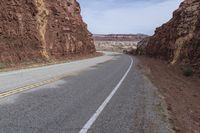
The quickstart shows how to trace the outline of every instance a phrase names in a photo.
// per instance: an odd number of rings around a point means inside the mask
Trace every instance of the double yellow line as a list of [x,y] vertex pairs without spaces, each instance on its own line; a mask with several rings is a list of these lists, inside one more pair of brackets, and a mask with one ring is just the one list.
[[45,84],[49,84],[51,83],[59,80],[71,75],[71,76],[76,74],[78,73],[68,73],[66,74],[65,74],[51,78],[51,79],[46,80],[31,84],[21,87],[17,88],[7,91],[0,93],[0,99],[13,95],[26,91],[42,86],[47,85]]

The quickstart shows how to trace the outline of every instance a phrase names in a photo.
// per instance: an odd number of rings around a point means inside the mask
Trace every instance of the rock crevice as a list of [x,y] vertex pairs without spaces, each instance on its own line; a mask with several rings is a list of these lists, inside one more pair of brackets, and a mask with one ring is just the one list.
[[150,56],[160,58],[168,61],[172,63],[170,64],[175,64],[180,63],[178,64],[188,65],[192,67],[196,70],[200,72],[200,1],[198,0],[185,0],[185,1],[181,3],[180,7],[173,13],[173,18],[168,22],[160,27],[156,29],[155,34],[151,37],[148,38],[148,42],[145,42],[145,46],[139,45],[138,49],[138,53],[142,53],[147,55]]
[[79,5],[76,0],[24,0],[7,0],[5,1],[1,1],[0,6],[0,63],[14,63],[33,62],[56,59],[54,60],[67,58],[71,56],[78,55],[83,55],[95,52],[95,48],[91,33],[87,29],[87,25],[84,23],[80,14],[81,10]]
[[45,38],[47,25],[48,21],[48,18],[49,12],[45,5],[44,0],[35,0],[36,5],[38,12],[37,17],[36,15],[37,21],[37,28],[41,37],[40,41],[41,39],[42,50],[41,52],[44,57],[48,59],[49,58],[47,50],[46,37]]

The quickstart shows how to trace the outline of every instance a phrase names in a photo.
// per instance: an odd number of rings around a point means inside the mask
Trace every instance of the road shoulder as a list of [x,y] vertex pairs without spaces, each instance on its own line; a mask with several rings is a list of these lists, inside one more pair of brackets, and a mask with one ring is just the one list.
[[200,96],[199,98],[200,92],[199,88],[200,84],[200,80],[198,78],[194,77],[186,77],[182,75],[179,68],[171,66],[166,62],[163,61],[150,58],[141,56],[138,56],[140,57],[136,57],[140,60],[140,64],[138,67],[143,70],[144,73],[152,82],[158,89],[159,92],[163,97],[167,105],[167,109],[170,116],[169,120],[173,124],[173,128],[176,132],[187,133],[196,133],[200,132]]
[[67,63],[57,64],[39,67],[35,68],[23,69],[14,71],[4,72],[0,73],[0,81],[1,85],[0,88],[0,92],[3,92],[18,88],[20,88],[37,83],[42,82],[40,81],[45,81],[57,78],[60,79],[60,77],[64,77],[71,74],[89,69],[89,68],[98,64],[101,63],[114,59],[116,53],[106,53],[102,56],[97,57],[93,58],[90,58],[82,60],[75,61]]
[[37,62],[33,62],[29,61],[31,62],[18,63],[8,64],[3,67],[0,67],[0,73],[2,72],[17,71],[15,70],[25,69],[36,68],[46,66],[59,64],[72,62],[75,61],[87,59],[103,56],[105,54],[101,52],[94,52],[96,53],[89,54],[82,56],[78,55],[80,56],[72,56],[64,59],[64,58],[53,60],[48,61],[42,60]]
[[141,72],[137,67],[137,59],[133,58],[134,60],[134,64],[130,72],[127,77],[122,84],[119,89],[108,104],[107,106],[99,117],[89,131],[89,133],[99,133],[106,132],[123,133],[137,132],[139,133],[143,132],[152,133],[171,133],[170,126],[163,111],[162,101],[156,92],[156,88],[152,84]]

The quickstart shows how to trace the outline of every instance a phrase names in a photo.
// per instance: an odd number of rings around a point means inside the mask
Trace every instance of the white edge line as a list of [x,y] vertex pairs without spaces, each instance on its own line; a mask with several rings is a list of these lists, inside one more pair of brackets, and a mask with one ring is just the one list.
[[130,56],[131,59],[131,63],[128,69],[122,78],[116,86],[105,100],[100,106],[97,110],[87,122],[79,132],[80,133],[87,133],[87,132],[93,124],[104,109],[114,95],[119,88],[120,86],[123,82],[126,77],[130,71],[132,67],[133,63],[133,60]]

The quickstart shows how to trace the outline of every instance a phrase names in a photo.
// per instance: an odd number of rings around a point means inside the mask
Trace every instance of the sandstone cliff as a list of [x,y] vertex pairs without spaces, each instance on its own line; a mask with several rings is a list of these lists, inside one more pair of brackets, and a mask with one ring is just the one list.
[[156,29],[155,34],[151,37],[149,39],[147,43],[145,48],[140,46],[138,51],[141,53],[144,53],[150,56],[156,57],[167,60],[173,64],[180,63],[185,65],[189,65],[196,69],[198,72],[200,69],[200,1],[198,0],[185,0],[185,1],[181,3],[179,9],[174,12],[173,17],[169,22],[160,27]]
[[83,21],[80,14],[80,7],[78,3],[74,0],[1,0],[0,5],[0,63],[4,62],[9,63],[17,63],[29,61],[47,60],[63,58],[70,56],[77,55],[77,54],[81,55],[90,53],[95,52],[95,48],[93,42],[91,33],[88,32],[87,26]]

